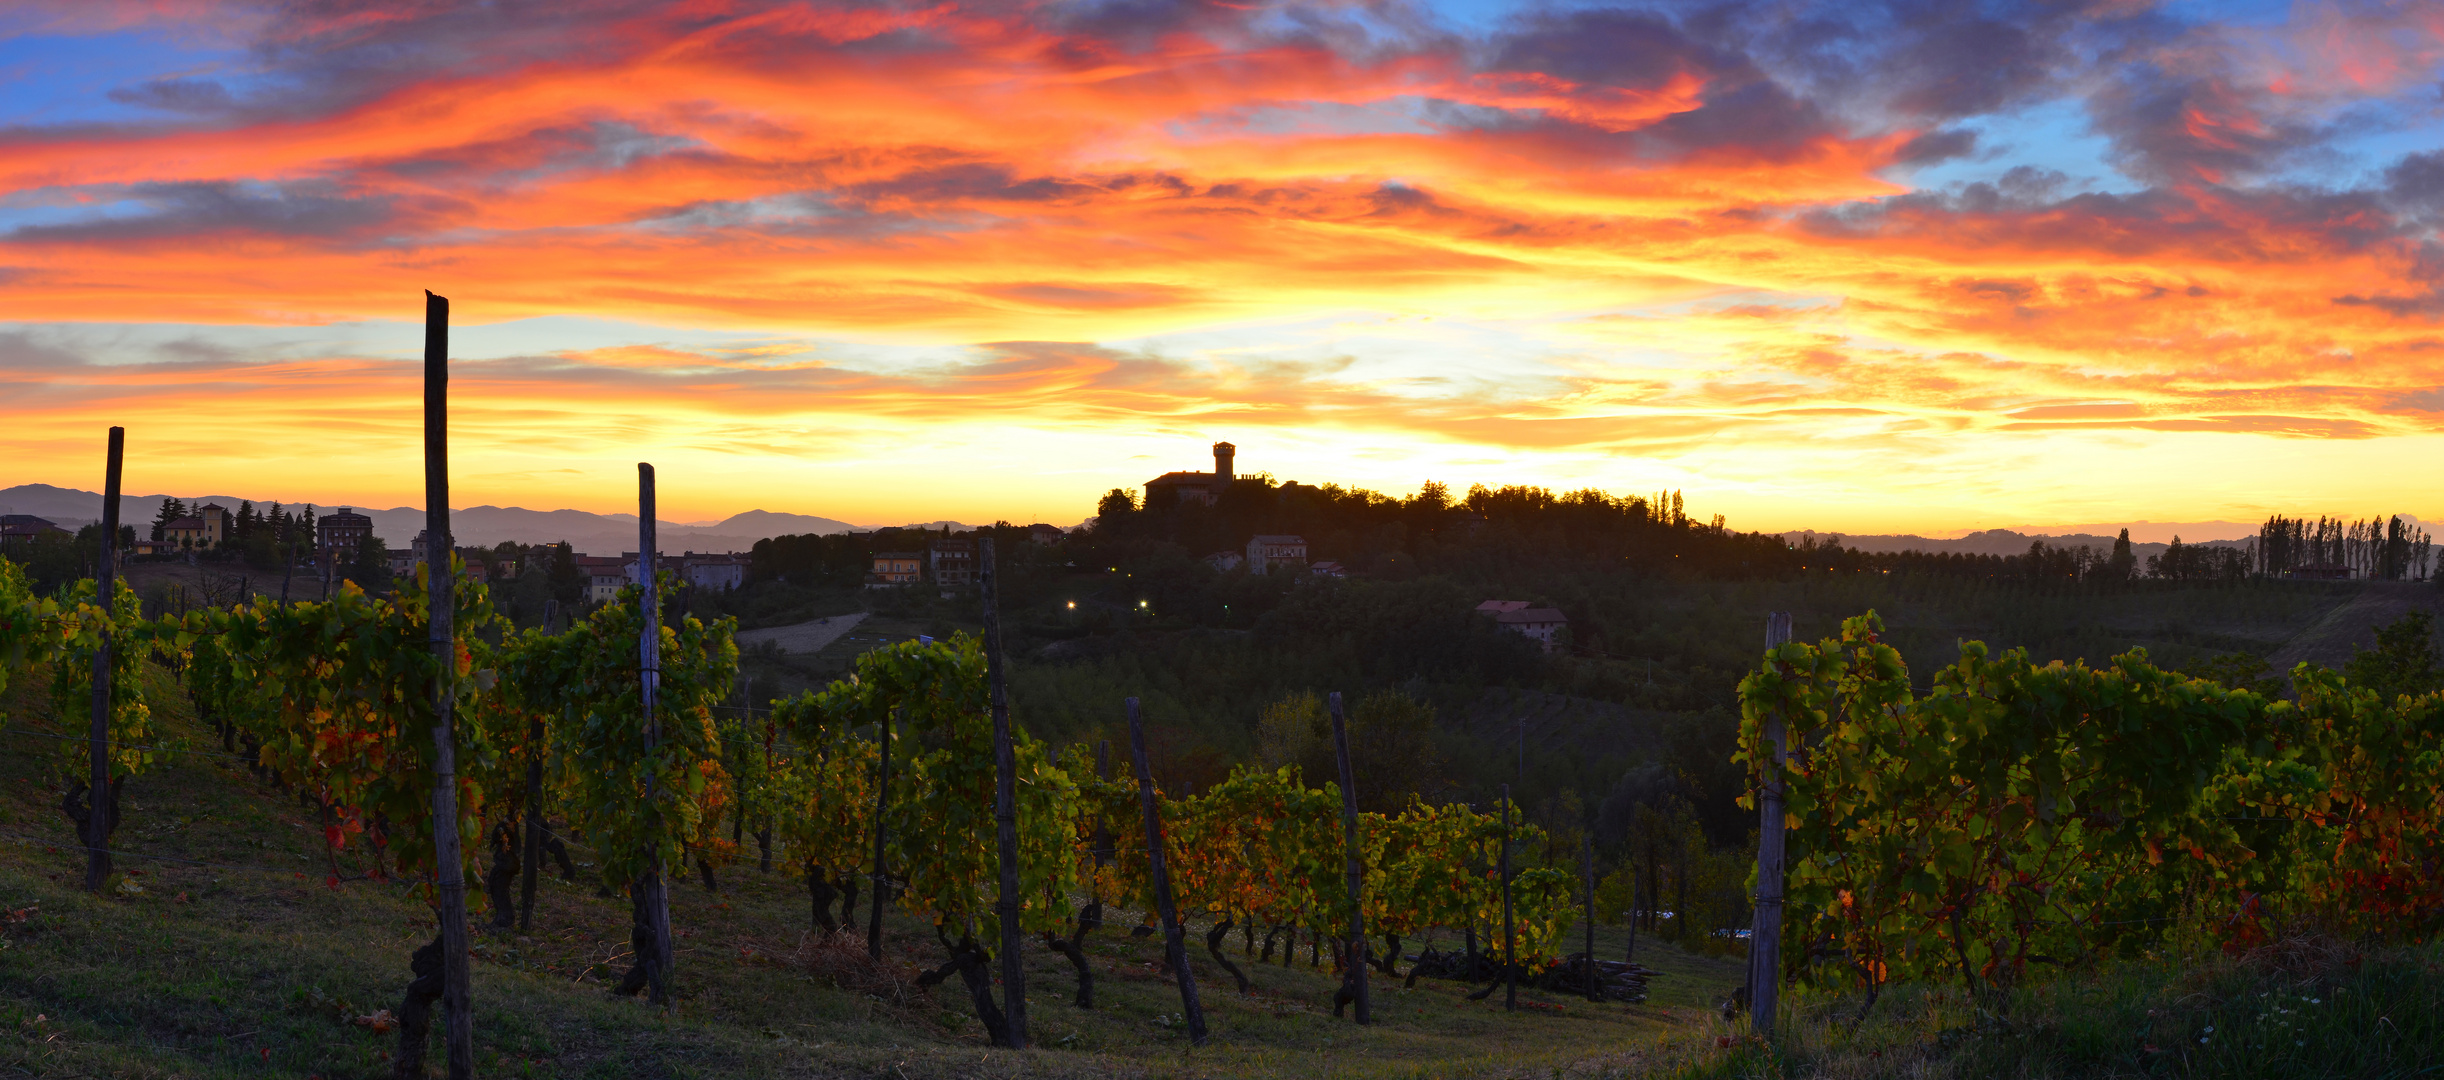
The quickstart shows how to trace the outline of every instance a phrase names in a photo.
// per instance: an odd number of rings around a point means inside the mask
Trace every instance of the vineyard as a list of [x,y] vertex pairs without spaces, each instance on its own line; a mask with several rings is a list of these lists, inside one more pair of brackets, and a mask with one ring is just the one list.
[[2296,702],[2160,671],[2134,652],[2105,667],[2034,665],[2018,650],[1996,656],[1972,641],[1920,696],[1873,615],[1848,620],[1837,640],[1779,645],[1743,684],[1743,757],[1764,774],[1769,765],[1787,802],[1789,916],[1779,943],[1786,977],[1855,991],[1863,1016],[1890,983],[1952,983],[1984,1008],[2001,1012],[2016,987],[2108,954],[2137,955],[2191,937],[2238,953],[2307,927],[2371,941],[2429,942],[2444,923],[2444,695],[2382,697],[2308,664],[2295,671]]
[[[310,807],[320,827],[319,875],[328,890],[395,881],[435,899],[440,868],[427,796],[435,779],[430,685],[438,674],[452,689],[461,870],[494,927],[530,922],[536,871],[546,851],[580,845],[603,892],[628,892],[654,872],[698,875],[709,888],[745,858],[801,879],[811,912],[802,929],[830,933],[877,927],[884,903],[931,926],[939,949],[920,986],[959,978],[995,1043],[1022,1040],[996,1003],[989,963],[1002,935],[992,830],[996,761],[983,645],[969,636],[876,649],[828,690],[749,709],[724,707],[736,655],[727,624],[654,623],[638,587],[560,632],[511,632],[492,612],[482,586],[457,577],[455,665],[441,672],[428,648],[424,589],[376,599],[347,585],[329,601],[283,606],[270,601],[144,619],[125,588],[109,614],[91,602],[91,586],[56,600],[36,597],[10,564],[0,563],[0,618],[10,670],[47,669],[59,716],[76,714],[95,641],[113,641],[109,829],[143,826],[116,798],[161,752],[137,667],[148,662],[173,673],[194,713],[263,784]],[[1310,786],[1296,769],[1238,768],[1223,785],[1177,798],[1150,787],[1152,824],[1167,860],[1165,881],[1153,875],[1137,784],[1112,777],[1108,747],[1045,747],[1014,725],[1020,932],[1071,963],[1074,1002],[1092,1007],[1095,977],[1083,946],[1110,912],[1137,912],[1135,934],[1191,935],[1239,993],[1253,984],[1223,946],[1236,930],[1252,964],[1290,963],[1299,944],[1340,971],[1342,1004],[1364,970],[1414,985],[1421,971],[1400,958],[1438,927],[1467,942],[1465,961],[1432,969],[1487,984],[1552,979],[1588,902],[1575,866],[1539,865],[1546,838],[1509,806],[1415,805],[1400,813],[1348,815],[1337,783]],[[440,938],[393,962],[404,973],[397,1059],[403,1074],[418,1070],[434,1002]],[[686,972],[654,969],[650,921],[640,912],[633,929],[635,963],[613,988],[631,994]],[[639,637],[658,633],[658,743],[643,740]],[[1343,862],[1355,837],[1363,916],[1380,946],[1353,951],[1345,940],[1354,911]],[[79,744],[57,763],[76,816]],[[1168,888],[1177,914],[1159,930],[1157,891]]]
[[[957,980],[989,1043],[1027,1040],[993,967],[1006,936],[995,842],[997,756],[987,647],[972,636],[875,648],[826,690],[745,708],[729,705],[736,653],[726,624],[659,620],[639,587],[563,629],[512,631],[492,611],[482,586],[454,575],[455,663],[434,662],[425,589],[372,598],[348,586],[324,603],[253,603],[146,618],[123,585],[106,611],[92,582],[44,598],[0,560],[0,678],[43,682],[55,716],[77,716],[91,699],[96,656],[108,658],[106,784],[83,783],[89,747],[63,738],[41,765],[81,833],[99,801],[109,833],[156,826],[126,804],[125,785],[184,753],[240,762],[259,791],[296,801],[315,821],[319,891],[403,889],[436,905],[440,870],[431,813],[433,680],[451,687],[462,872],[494,934],[530,928],[545,859],[602,898],[631,897],[623,964],[589,965],[611,993],[686,997],[691,973],[675,951],[657,953],[639,882],[699,878],[708,897],[744,872],[796,881],[801,918],[766,934],[821,942],[868,974],[917,957],[908,993]],[[1823,643],[1777,645],[1744,684],[1744,759],[1760,767],[1779,728],[1789,850],[1782,978],[1851,1000],[1863,1019],[1891,985],[1953,985],[1994,1013],[2054,972],[2191,939],[2242,951],[2307,925],[2412,942],[2444,929],[2444,712],[2434,695],[2385,701],[2320,669],[2302,668],[2296,703],[2163,672],[2132,654],[2105,668],[2042,665],[1972,643],[1919,694],[1870,615]],[[1172,797],[1115,769],[1109,746],[1046,746],[1012,722],[1018,932],[1072,1009],[1097,1009],[1097,934],[1117,945],[1151,937],[1153,974],[1187,991],[1177,1023],[1198,1014],[1189,951],[1213,995],[1262,995],[1273,963],[1334,971],[1312,1006],[1342,1016],[1365,972],[1405,991],[1423,978],[1574,994],[1640,1001],[1646,987],[1577,959],[1595,885],[1577,866],[1541,861],[1547,839],[1512,807],[1412,804],[1398,813],[1356,813],[1337,783],[1244,765],[1204,792]],[[361,1007],[358,1027],[398,1034],[386,1069],[418,1076],[438,992],[439,937],[391,960],[399,1005]],[[219,744],[180,744],[157,717],[189,713]],[[653,657],[657,740],[644,739],[644,662]],[[114,875],[113,895],[142,895],[140,869]],[[884,909],[904,932],[885,956]]]

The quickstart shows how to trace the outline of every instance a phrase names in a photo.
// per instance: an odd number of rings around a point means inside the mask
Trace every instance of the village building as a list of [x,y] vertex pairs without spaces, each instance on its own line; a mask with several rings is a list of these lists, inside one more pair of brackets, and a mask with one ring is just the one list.
[[750,557],[743,553],[704,553],[684,552],[680,561],[680,579],[691,587],[715,591],[725,591],[737,589],[743,585]]
[[951,586],[972,584],[976,580],[977,564],[976,544],[972,539],[952,538],[933,541],[929,546],[928,553],[932,580],[938,585]]
[[45,519],[31,515],[9,514],[0,516],[0,550],[20,551],[38,544],[72,539],[73,534]]
[[1249,540],[1245,549],[1245,565],[1250,573],[1268,573],[1272,568],[1279,567],[1290,570],[1300,570],[1306,568],[1308,560],[1307,542],[1301,536],[1281,534],[1258,534]]
[[600,603],[616,600],[621,589],[632,581],[634,554],[623,557],[578,555],[572,557],[575,568],[586,579],[586,601]]
[[371,519],[366,515],[353,512],[352,508],[343,506],[334,513],[321,516],[317,523],[318,550],[328,559],[336,559],[345,554],[352,554],[359,545],[372,536]]
[[1042,523],[1035,523],[1026,527],[1026,536],[1030,542],[1048,545],[1057,543],[1065,537],[1065,531],[1058,526]]
[[227,510],[216,504],[205,504],[196,508],[193,514],[175,519],[163,525],[163,541],[174,549],[209,550],[221,546],[227,539],[230,518]]
[[1489,600],[1478,605],[1477,611],[1492,617],[1500,629],[1538,641],[1547,653],[1558,651],[1562,633],[1567,627],[1567,617],[1556,608],[1535,606],[1529,601]]
[[1216,442],[1212,447],[1215,469],[1211,472],[1174,471],[1145,482],[1145,507],[1150,510],[1163,509],[1191,502],[1211,506],[1230,485],[1234,477],[1234,446],[1227,442]]
[[865,584],[870,588],[881,588],[916,584],[922,579],[923,553],[911,551],[873,553],[871,560],[871,568]]

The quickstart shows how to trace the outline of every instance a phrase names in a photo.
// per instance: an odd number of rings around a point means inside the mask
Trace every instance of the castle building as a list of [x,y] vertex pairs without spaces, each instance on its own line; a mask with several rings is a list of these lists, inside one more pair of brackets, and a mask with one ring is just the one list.
[[1212,447],[1215,469],[1211,472],[1174,471],[1145,482],[1145,506],[1149,509],[1165,508],[1191,502],[1211,506],[1230,485],[1234,477],[1233,462],[1236,448],[1229,442],[1216,442]]
[[337,512],[322,516],[317,523],[319,549],[327,556],[334,556],[343,551],[353,553],[357,546],[372,535],[370,516],[353,512],[352,508],[343,506]]

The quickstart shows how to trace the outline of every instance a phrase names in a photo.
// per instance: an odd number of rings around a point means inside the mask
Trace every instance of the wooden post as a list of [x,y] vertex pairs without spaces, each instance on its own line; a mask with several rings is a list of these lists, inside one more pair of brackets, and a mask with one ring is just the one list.
[[[1785,805],[1780,769],[1787,755],[1785,725],[1780,715],[1767,718],[1765,736],[1771,744],[1768,760],[1760,764],[1760,826],[1757,888],[1749,961],[1749,979],[1752,1032],[1771,1039],[1775,1023],[1779,974],[1779,945],[1784,899]],[[1792,625],[1790,613],[1779,612],[1768,615],[1766,642],[1768,652],[1791,641]]]
[[113,866],[108,846],[114,798],[110,789],[109,739],[114,680],[111,662],[115,634],[116,541],[119,519],[125,429],[113,426],[107,436],[105,489],[100,542],[97,554],[95,603],[103,616],[103,628],[94,653],[91,676],[90,767],[86,831],[88,864],[86,890],[99,894]]
[[[658,747],[659,625],[660,617],[657,575],[656,494],[654,467],[648,463],[639,463],[640,519],[639,581],[642,587],[640,646],[641,703],[644,746],[649,755]],[[667,874],[657,849],[636,885],[636,908],[647,934],[651,957],[639,957],[646,965],[652,1003],[668,1005],[669,983],[675,952],[669,912]],[[649,775],[646,792],[649,814],[659,815],[659,793]]]
[[1004,993],[1004,1009],[1012,1049],[1028,1046],[1025,975],[1021,952],[1019,854],[1015,809],[1016,771],[1013,738],[1008,710],[1003,651],[998,615],[997,562],[994,536],[988,531],[980,540],[981,569],[980,588],[997,773],[995,811],[998,839],[999,891],[997,906]]
[[455,576],[450,569],[447,436],[448,301],[427,291],[425,358],[425,448],[428,551],[428,629],[437,674],[432,688],[436,757],[432,807],[442,941],[444,1030],[449,1076],[454,1080],[472,1077],[473,1063],[469,942],[455,772],[454,692],[455,670],[454,616]]
[[1516,938],[1513,905],[1510,857],[1511,839],[1511,785],[1504,784],[1501,789],[1503,814],[1498,870],[1502,888],[1504,931],[1504,952],[1505,1010],[1516,1010],[1516,961],[1515,954]]
[[1183,929],[1177,915],[1165,867],[1164,854],[1165,838],[1146,752],[1138,699],[1130,696],[1125,703],[1145,831],[1150,874],[1164,934],[1167,959],[1176,975],[1192,1046],[1202,1046],[1207,1039],[1207,1028],[1193,975],[1188,966]]
[[1361,1025],[1371,1025],[1370,995],[1366,964],[1369,943],[1366,934],[1362,900],[1363,878],[1362,854],[1354,786],[1354,772],[1349,750],[1341,693],[1333,692],[1328,697],[1342,795],[1345,842],[1345,876],[1351,908],[1350,937],[1344,948],[1354,989],[1356,1022]]
[[[526,778],[525,823],[519,926],[522,932],[530,930],[538,878],[541,871],[544,829],[542,801],[543,758],[547,730],[541,716],[530,718],[528,762]],[[543,619],[543,632],[547,635],[557,634],[559,608],[557,599],[547,599]]]
[[871,904],[867,948],[871,960],[881,959],[882,917],[886,888],[885,849],[892,735],[892,716],[887,712],[878,727],[879,764],[874,829],[873,875],[870,882]]

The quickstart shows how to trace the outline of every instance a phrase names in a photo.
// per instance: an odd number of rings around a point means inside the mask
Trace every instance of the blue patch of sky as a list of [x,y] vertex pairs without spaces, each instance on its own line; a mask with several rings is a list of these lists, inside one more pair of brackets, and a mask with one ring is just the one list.
[[164,29],[133,29],[86,35],[43,33],[6,34],[6,24],[0,24],[0,126],[48,126],[157,120],[164,115],[160,110],[111,100],[110,92],[152,80],[221,70],[242,58],[244,50],[202,44],[188,35]]
[[2080,191],[2129,192],[2145,186],[2120,173],[2110,162],[2111,141],[2092,130],[2082,101],[2062,97],[2010,112],[1972,118],[1958,125],[1978,133],[1977,148],[1971,155],[1922,166],[1897,166],[1887,171],[1888,178],[1921,190],[1941,190],[1976,182],[1992,182],[2014,167],[2027,166],[2061,173],[2067,178],[2064,195]]
[[0,237],[24,227],[55,226],[140,217],[157,209],[152,203],[127,196],[125,185],[102,185],[91,187],[50,187],[0,194]]

